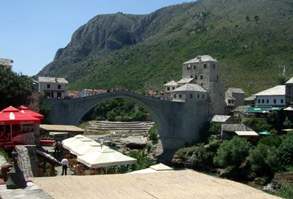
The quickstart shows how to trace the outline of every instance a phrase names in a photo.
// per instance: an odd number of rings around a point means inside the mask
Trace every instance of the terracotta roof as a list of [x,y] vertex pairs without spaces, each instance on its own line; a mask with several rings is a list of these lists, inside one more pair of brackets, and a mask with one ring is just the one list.
[[198,56],[188,61],[184,62],[184,64],[197,63],[202,62],[206,62],[210,61],[217,62],[217,60],[216,60],[210,56],[208,55],[202,55]]

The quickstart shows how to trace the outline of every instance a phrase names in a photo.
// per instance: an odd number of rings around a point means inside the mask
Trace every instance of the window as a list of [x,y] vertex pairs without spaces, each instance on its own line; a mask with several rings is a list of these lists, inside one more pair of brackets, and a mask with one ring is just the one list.
[[258,103],[260,103],[260,99],[258,99]]
[[203,75],[202,76],[201,74],[200,79],[203,79]]
[[46,92],[46,97],[49,98],[50,98],[51,94],[50,96],[50,92]]
[[193,75],[191,75],[190,78],[193,78]]
[[269,99],[267,99],[266,101],[267,105],[269,103]]
[[176,87],[172,87],[173,91],[175,88]]
[[193,98],[193,94],[190,94],[190,98]]
[[49,89],[50,88],[50,84],[47,84],[47,88]]
[[174,94],[174,98],[176,98],[176,94]]
[[213,64],[213,69],[215,69],[215,64]]
[[182,98],[182,96],[183,95],[179,94],[179,98]]
[[204,66],[205,70],[207,67],[207,65],[205,63]]
[[284,101],[283,98],[282,100],[281,98],[280,103],[282,103],[283,105]]
[[194,65],[194,69],[196,69],[196,65]]
[[[61,92],[58,92],[57,94],[57,98],[61,98]],[[59,85],[58,84],[58,86],[59,86]]]
[[197,80],[197,76],[195,76],[195,80]]
[[203,83],[199,84],[202,86],[203,86]]
[[170,87],[167,87],[167,91],[171,90],[170,89]]
[[58,85],[58,89],[61,89],[61,85]]
[[204,94],[202,94],[202,99],[204,99]]
[[264,99],[262,99],[262,103],[264,103]]
[[197,96],[198,100],[200,98],[200,94],[198,94]]

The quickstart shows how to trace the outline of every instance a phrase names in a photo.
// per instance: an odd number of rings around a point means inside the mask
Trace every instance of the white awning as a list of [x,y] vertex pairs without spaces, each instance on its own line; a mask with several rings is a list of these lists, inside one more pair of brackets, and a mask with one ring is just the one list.
[[259,136],[259,134],[254,131],[235,131],[235,133],[239,136]]

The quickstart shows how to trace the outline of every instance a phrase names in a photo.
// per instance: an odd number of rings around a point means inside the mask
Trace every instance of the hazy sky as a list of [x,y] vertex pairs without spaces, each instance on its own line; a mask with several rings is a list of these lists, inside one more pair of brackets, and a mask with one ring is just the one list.
[[185,2],[190,2],[193,0],[0,0],[0,22],[1,26],[0,33],[0,58],[6,58],[14,60],[13,71],[32,76],[39,72],[42,68],[53,60],[57,49],[64,47],[68,44],[74,31],[95,16],[101,14],[107,14],[121,12],[128,14],[148,14],[160,8],[171,5],[178,4]]

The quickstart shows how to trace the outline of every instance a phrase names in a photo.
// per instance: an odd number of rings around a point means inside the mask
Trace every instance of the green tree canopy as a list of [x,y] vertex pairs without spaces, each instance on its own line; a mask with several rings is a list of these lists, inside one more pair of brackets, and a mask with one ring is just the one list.
[[245,159],[248,156],[250,145],[246,139],[240,138],[236,136],[234,136],[232,140],[225,140],[218,149],[217,151],[217,155],[215,156],[213,160],[214,164],[224,168],[228,168],[232,170],[240,166],[240,165]]
[[0,67],[0,107],[1,111],[2,109],[11,105],[16,107],[20,105],[27,105],[28,103],[27,98],[32,94],[33,88],[33,83],[31,78],[25,75],[19,74],[16,73],[5,67],[1,66]]

